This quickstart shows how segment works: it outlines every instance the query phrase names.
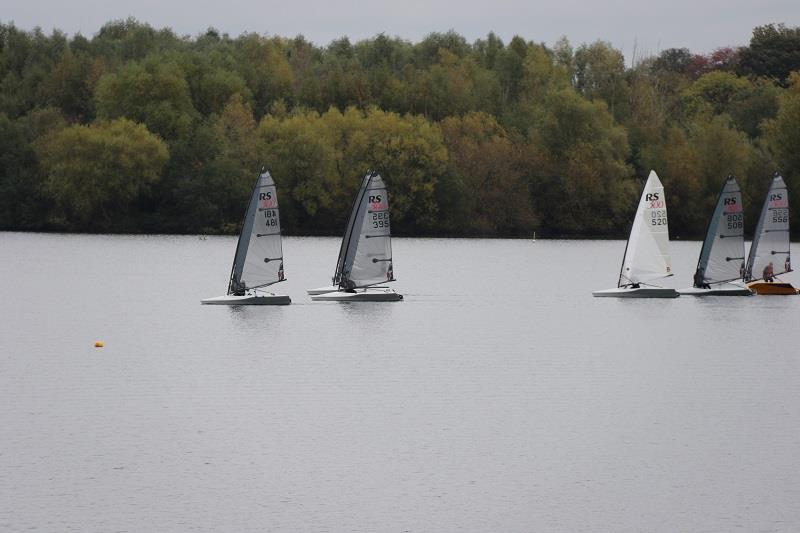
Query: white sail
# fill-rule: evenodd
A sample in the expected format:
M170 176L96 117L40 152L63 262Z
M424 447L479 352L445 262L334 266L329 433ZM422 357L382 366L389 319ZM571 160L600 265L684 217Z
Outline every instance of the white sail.
M618 287L642 283L673 275L671 269L671 261L669 251L668 218L663 186L655 172L651 171L641 196L630 234L619 278Z
M743 278L745 266L742 198L741 191L734 177L730 176L726 181L718 197L715 209L710 220L705 239L701 251L695 276L695 287L700 288L703 284L721 283Z
M232 294L250 289L267 286L284 280L284 274L278 200L276 186L270 174L266 169L262 170L256 181L245 216L242 229L237 246L228 293Z
M369 173L365 178L351 216L350 234L345 234L343 244L344 257L337 275L340 279L340 287L347 289L366 287L394 280L393 273L389 205L386 187L381 177L376 173Z
M784 181L780 175L776 173L767 194L756 229L747 262L746 275L748 281L763 279L766 273L771 271L772 275L777 275L791 271L790 250L789 205L788 192Z

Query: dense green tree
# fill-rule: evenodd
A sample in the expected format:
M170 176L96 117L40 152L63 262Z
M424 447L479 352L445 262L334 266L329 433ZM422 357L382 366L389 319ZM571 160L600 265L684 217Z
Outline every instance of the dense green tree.
M437 188L437 198L443 214L443 222L448 231L459 234L496 235L501 231L519 235L529 235L537 227L537 221L530 202L528 185L523 172L523 162L524 152L492 116L474 112L461 117L448 117L441 124L445 144L449 153L448 172Z
M668 186L673 230L683 236L701 233L710 200L727 172L736 172L748 202L757 202L773 169L782 169L793 192L798 188L796 84L788 74L795 66L797 28L773 25L756 28L748 48L721 47L706 55L673 48L653 57L639 58L627 69L621 53L603 41L573 47L565 37L550 47L515 36L506 44L493 32L471 44L456 32L433 33L416 43L382 34L355 43L343 37L321 47L304 39L248 34L233 37L210 28L190 39L131 19L110 22L91 38L24 30L0 22L0 224L10 229L89 228L86 212L97 218L95 227L115 230L233 232L239 224L243 200L261 163L269 165L281 187L286 231L296 233L339 233L360 177L371 167L381 171L391 186L395 227L399 232L496 235L525 234L535 227L547 235L623 235L640 185L636 180L655 168ZM42 148L46 139L86 138L102 148L112 122L123 118L141 125L168 144L170 154L154 178L109 221L104 196L88 197L93 209L74 209L51 195L53 155ZM69 159L74 168L90 164L96 153L80 149ZM468 190L484 189L480 206ZM526 198L504 206L504 197Z
M800 27L788 27L783 24L770 24L754 28L749 47L744 48L740 53L738 69L740 73L765 77L777 80L783 84L787 82L790 73L794 71L800 71Z
M684 92L691 113L697 113L707 109L716 114L728 112L732 101L738 96L748 91L750 87L748 80L738 77L732 73L721 71L712 71L700 77L689 87Z
M269 39L253 34L246 34L235 41L235 52L239 73L245 81L255 100L255 111L258 117L266 112L272 102L282 99L291 99L295 76L287 58L283 43L278 39Z
M7 115L0 113L0 229L42 230L48 228L47 216L49 204L42 193L42 177L33 144L39 138L50 133L54 133L65 127L65 122L59 110L53 108L35 109L17 120L10 119Z
M575 86L586 97L592 100L601 99L605 101L616 120L620 122L627 116L630 91L626 79L624 57L621 52L614 49L609 43L598 41L590 45L582 45L575 51L574 58Z
M655 71L661 71L685 74L692 60L692 54L688 48L671 48L662 51L654 61L652 66Z
M46 135L35 145L46 177L43 190L54 206L55 223L68 229L97 231L118 230L125 227L126 209L157 180L168 157L168 151L164 143L144 127L126 119L119 119L108 122L100 122L90 126L76 125Z
M104 75L99 81L96 91L97 116L102 119L113 119L123 117L145 124L149 130L159 135L166 140L172 140L187 135L196 116L188 84L184 74L176 62L162 56L151 56L143 61L128 63L117 72Z

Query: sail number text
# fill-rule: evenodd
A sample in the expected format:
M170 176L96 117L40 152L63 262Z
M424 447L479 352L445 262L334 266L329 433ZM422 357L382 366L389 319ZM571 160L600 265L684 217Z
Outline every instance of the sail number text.
M264 209L265 222L266 226L278 226L278 214L276 210L268 209Z
M789 209L772 209L772 223L784 223L788 222L789 218Z
M659 209L651 211L651 225L656 226L666 226L668 222L667 219L667 213L665 209Z
M388 211L383 211L381 212L376 212L372 213L372 222L373 228L390 228L390 222L389 215Z
M742 212L737 214L730 214L726 215L727 230L743 229L743 216Z

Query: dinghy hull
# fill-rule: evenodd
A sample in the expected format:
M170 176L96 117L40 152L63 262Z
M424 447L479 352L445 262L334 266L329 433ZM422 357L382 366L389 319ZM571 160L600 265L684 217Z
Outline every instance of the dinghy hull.
M291 300L289 296L285 295L276 295L272 294L258 295L247 294L242 296L228 295L200 300L203 305L286 305L291 304Z
M755 293L761 295L797 295L798 291L791 284L787 283L775 282L756 281L748 283L747 287Z
M335 285L331 286L321 287L307 290L307 295L316 295L339 291L339 287Z
M636 298L677 298L680 294L675 290L670 288L650 287L628 288L622 287L596 291L591 294L596 297Z
M327 301L350 302L386 302L401 301L404 297L390 288L368 288L358 290L355 292L338 291L315 295L311 297L312 301Z
M340 291L338 285L332 285L334 286L321 287L307 290L307 295L317 295ZM371 287L371 289L383 289L388 287L381 287L377 286L375 287Z
M717 287L712 286L710 289L702 289L693 287L679 290L680 295L695 296L750 296L754 293L746 287L739 286Z

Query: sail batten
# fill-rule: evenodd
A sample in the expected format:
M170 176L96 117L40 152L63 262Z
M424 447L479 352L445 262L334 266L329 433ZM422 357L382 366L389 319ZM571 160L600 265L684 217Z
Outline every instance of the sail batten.
M655 172L651 171L642 193L627 244L618 282L618 287L634 285L672 276L669 243L667 210L663 187Z
M262 169L256 180L246 212L238 242L228 290L228 294L236 294L274 284L284 280L283 258L277 188L270 174L266 169Z
M753 281L763 279L792 271L790 253L789 201L787 187L782 177L776 173L773 179L765 199L749 252L745 273L747 281Z

